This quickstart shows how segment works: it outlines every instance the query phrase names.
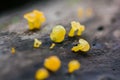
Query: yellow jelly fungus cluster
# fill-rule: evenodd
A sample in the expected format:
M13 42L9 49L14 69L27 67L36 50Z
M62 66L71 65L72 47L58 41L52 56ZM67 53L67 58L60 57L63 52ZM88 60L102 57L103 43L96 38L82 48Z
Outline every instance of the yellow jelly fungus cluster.
M73 37L74 36L76 31L77 31L77 35L80 36L81 36L82 33L85 29L84 25L82 25L78 22L72 21L71 23L71 27L70 31L68 35L70 36L68 37Z
M56 56L52 56L50 57L46 59L45 58L44 65L44 66L48 69L53 72L55 72L61 67L61 63L60 59Z
M78 45L73 47L72 50L72 51L76 52L81 51L85 52L89 51L90 47L89 43L85 40L84 39L80 39L79 42L79 44Z
M33 10L35 11L25 14L24 17L27 21L28 19L29 30L40 29L41 25L45 22L46 19L43 13L44 12L37 11L39 10Z
M16 51L15 48L11 48L11 53L14 54L15 54Z
M39 48L41 46L42 42L37 39L34 39L34 48Z
M55 26L52 30L52 31L50 35L51 40L55 42L59 43L63 41L65 37L66 31L64 27L60 25Z
M50 45L50 49L53 49L55 47L55 43L52 43L51 47Z
M35 75L36 80L43 80L49 77L49 73L46 69L42 68L40 69L38 69Z
M68 72L71 73L72 73L80 68L80 64L77 60L73 60L69 62L68 67Z

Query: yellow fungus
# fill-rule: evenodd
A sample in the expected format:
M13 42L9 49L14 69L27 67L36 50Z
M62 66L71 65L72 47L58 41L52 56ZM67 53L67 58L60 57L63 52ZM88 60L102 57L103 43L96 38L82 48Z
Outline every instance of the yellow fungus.
M51 47L50 45L50 49L53 49L55 47L55 43L52 43Z
M50 35L51 40L55 42L59 43L63 41L65 37L66 31L64 27L60 25L55 26L52 30L52 31Z
M44 65L44 66L48 69L53 72L55 72L61 67L61 63L60 59L56 56L52 56L50 57L46 59L45 58Z
M72 50L72 51L76 52L81 51L85 52L89 51L90 47L89 43L85 40L84 39L80 39L79 42L79 44L78 45L73 47Z
M89 51L90 47L89 43L85 40L83 39L79 39L79 44L81 45L81 49L80 50L85 52L88 51Z
M74 36L76 31L77 31L77 35L80 36L81 36L82 33L85 29L84 25L82 25L78 22L72 21L71 24L71 29L68 35L70 36L68 37L73 37Z
M72 73L80 68L80 64L77 60L73 60L69 62L68 67L68 72L71 73Z
M45 22L46 19L43 13L44 12L37 11L39 10L35 10L32 12L28 13L24 15L24 18L28 20L29 30L40 29L41 25Z
M39 48L41 46L42 42L37 39L34 39L34 48Z
M79 45L75 46L72 48L72 51L77 52L80 50L79 47Z
M79 8L78 11L78 17L81 18L82 18L84 13L83 8Z
M91 17L93 13L93 12L92 8L87 8L86 11L86 15L87 17Z
M36 80L43 80L49 77L49 73L46 69L42 68L40 70L39 68L36 72L35 77Z
M11 53L14 54L15 54L16 51L15 48L11 48Z

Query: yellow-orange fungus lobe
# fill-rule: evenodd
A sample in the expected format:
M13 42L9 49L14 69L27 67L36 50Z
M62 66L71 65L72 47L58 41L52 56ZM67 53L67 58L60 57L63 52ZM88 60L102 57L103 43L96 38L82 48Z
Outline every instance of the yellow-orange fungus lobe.
M79 8L77 14L78 12L78 17L81 18L83 17L84 13L84 12L83 8Z
M80 36L82 35L82 33L85 29L84 25L81 25L79 22L73 21L71 23L71 28L69 32L68 36L71 37L75 36L75 32L77 31L77 35Z
M55 42L59 43L63 41L65 37L66 31L64 27L60 25L55 26L52 30L52 31L50 35L51 40L54 42Z
M35 77L36 80L43 80L49 77L49 73L46 69L42 68L40 70L39 68L36 72Z
M87 8L86 11L86 15L87 17L91 17L93 15L93 11L92 8Z
M55 71L59 70L60 66L61 68L61 63L60 59L56 56L52 56L48 57L46 60L45 58L44 65L47 69L48 69L53 72L57 72Z
M15 54L16 51L14 47L11 48L11 53L14 54Z
M68 65L68 72L71 73L72 73L80 68L80 64L79 61L75 60L73 60L69 62Z
M81 51L85 52L89 51L90 47L89 43L85 40L83 39L79 39L79 44L77 46L73 46L72 51L76 52Z
M46 19L43 13L43 12L36 10L33 11L24 15L24 18L28 21L29 29L29 30L40 29L41 25L45 22Z

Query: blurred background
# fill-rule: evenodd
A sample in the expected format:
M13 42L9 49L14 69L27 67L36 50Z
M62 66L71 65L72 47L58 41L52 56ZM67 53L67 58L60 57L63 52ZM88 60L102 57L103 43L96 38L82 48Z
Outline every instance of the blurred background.
M6 27L10 29L9 31L13 29L13 26L18 24L22 26L23 25L25 26L26 24L24 22L23 16L24 14L36 9L44 12L47 18L47 20L46 24L55 22L59 22L63 21L64 23L63 19L66 19L68 17L70 18L66 20L69 21L73 20L72 17L75 20L79 20L83 22L84 21L94 17L95 18L103 19L99 21L101 21L106 24L108 24L110 19L116 12L118 8L119 2L118 0L85 0L38 0L32 1L34 0L24 1L25 0L20 1L12 0L8 2L7 0L3 0L0 4L1 4L0 11L0 24L1 22L0 27L1 29ZM23 28L22 31L23 31L25 27L19 27L19 28ZM18 23L21 21L23 21L23 23ZM12 30L15 31L17 32L17 30ZM86 15L89 14L88 16ZM60 20L62 21L57 21ZM20 32L20 29L19 30Z
M65 24L65 21L78 20L82 22L86 21L87 20L95 18L99 19L98 25L102 23L103 24L109 24L109 21L111 17L115 14L118 8L119 2L118 0L84 0L35 0L23 1L25 0L20 1L12 0L8 2L9 1L5 0L1 3L0 12L0 24L1 22L0 27L1 29L6 27L6 29L4 30L10 29L7 31L12 31L12 29L17 32L22 31L23 31L28 27L23 27L23 25L26 26L28 26L27 25L24 20L23 17L24 14L36 9L44 12L47 18L47 20L46 24L51 24L51 26L57 22ZM16 29L20 28L19 31L15 30L14 25L17 25L18 28ZM68 18L70 19L67 19ZM66 23L67 25L67 22Z

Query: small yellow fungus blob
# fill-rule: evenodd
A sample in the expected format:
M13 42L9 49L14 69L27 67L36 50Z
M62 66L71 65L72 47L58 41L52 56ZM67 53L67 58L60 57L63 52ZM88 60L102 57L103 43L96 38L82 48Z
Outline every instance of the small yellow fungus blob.
M61 67L61 63L60 59L56 56L52 56L50 57L46 59L45 58L44 65L44 66L48 69L53 72L55 72Z
M78 11L78 17L81 18L82 18L84 13L83 8L79 8Z
M44 12L37 11L39 10L35 10L32 12L28 13L24 15L24 18L28 20L29 30L40 29L41 25L45 22L46 19L43 13Z
M60 25L55 26L52 30L52 31L50 35L51 40L55 42L59 43L63 41L65 37L66 31L64 27Z
M73 47L72 50L72 51L76 52L81 51L85 52L89 51L90 47L89 43L85 40L84 39L80 39L79 42L79 44L78 45Z
M81 49L79 49L79 43L78 45L73 47L72 50L72 51L77 52Z
M74 36L76 31L77 31L77 35L80 36L81 36L82 33L85 29L84 25L82 25L78 22L72 21L71 24L71 29L68 35L69 37L73 37Z
M89 43L85 40L83 39L79 39L79 42L81 46L81 49L80 50L85 52L88 51L89 51L90 47Z
M36 72L35 77L36 80L43 80L49 77L49 73L46 69L42 68L40 70L39 68Z
M37 39L34 39L34 48L39 48L41 46L42 42Z
M15 54L16 51L15 48L11 48L11 53L14 54Z
M50 49L53 49L55 47L55 43L52 43L51 47L50 45Z
M71 73L72 73L80 68L80 64L77 60L73 60L69 62L68 67L68 72Z
M86 15L87 17L91 17L93 15L93 11L92 8L87 8L86 11Z

